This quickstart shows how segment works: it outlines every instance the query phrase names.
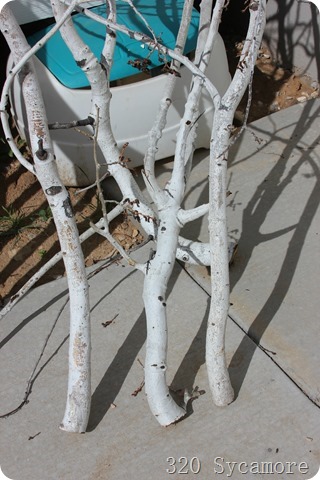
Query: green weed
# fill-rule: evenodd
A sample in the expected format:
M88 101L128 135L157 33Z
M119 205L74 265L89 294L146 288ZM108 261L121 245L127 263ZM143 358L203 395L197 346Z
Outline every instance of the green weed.
M30 229L40 229L39 221L47 223L52 217L52 213L50 207L42 209L38 212L31 214L26 214L21 210L17 210L11 205L7 207L2 206L1 209L4 213L4 215L0 215L0 236L15 236L21 234L23 230Z
M41 210L35 214L34 219L39 219L43 221L43 222L47 222L53 218L52 212L50 207L49 206L46 208Z
M39 249L38 252L38 253L41 258L45 258L43 257L47 254L47 250L43 249Z
M0 236L14 236L20 233L24 230L30 228L36 228L32 224L32 219L27 215L20 210L15 210L12 206L8 206L8 208L4 207L1 207L5 214L0 217Z

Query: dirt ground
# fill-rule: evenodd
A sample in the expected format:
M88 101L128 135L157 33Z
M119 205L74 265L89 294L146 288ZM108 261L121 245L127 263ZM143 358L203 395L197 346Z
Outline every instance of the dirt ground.
M2 188L0 195L0 301L16 293L21 286L45 263L59 250L58 242L53 221L45 198L35 177L21 166L15 159L10 157L7 146L0 140L0 171ZM310 79L300 77L294 73L276 66L266 48L262 48L257 63L253 87L253 100L249 118L250 122L292 105L318 96L318 91L312 88ZM82 232L88 228L90 220L97 221L100 209L94 189L77 195L76 188L70 188L69 192L76 215L79 231ZM126 249L138 244L143 240L142 234L129 218L121 217L112 223L113 234ZM86 265L89 266L112 255L115 250L101 237L95 235L83 244ZM236 65L236 58L241 44L231 39L225 40L230 63L231 73ZM63 264L61 262L41 279L42 283L55 279L64 274ZM239 126L243 120L246 101L244 98L239 107L235 119L235 125Z

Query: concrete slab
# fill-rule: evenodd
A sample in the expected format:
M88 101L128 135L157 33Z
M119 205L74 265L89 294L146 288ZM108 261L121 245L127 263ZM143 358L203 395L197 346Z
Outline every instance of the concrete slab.
M178 478L184 474L205 480L235 478L245 474L250 478L312 478L320 463L320 435L318 354L319 266L318 227L319 177L319 141L317 124L320 111L319 100L278 113L254 123L233 150L230 165L230 197L228 209L230 238L239 241L239 252L231 269L232 303L227 330L227 353L231 378L236 394L235 402L227 408L216 408L211 400L204 363L206 318L208 313L208 274L206 269L188 269L188 273L177 263L170 287L169 308L169 360L168 381L174 390L197 386L205 392L194 402L189 416L174 426L161 428L149 411L144 390L134 396L143 379L144 346L146 331L142 300L142 274L120 264L112 266L91 279L92 331L92 411L87 434L81 435L66 434L58 429L64 411L67 383L68 311L64 311L55 328L40 366L28 404L16 414L0 421L0 465L6 475L15 480L106 480L113 480L130 475L135 480ZM61 279L31 291L2 322L0 342L1 377L0 415L18 406L24 395L25 385L56 315L67 295L65 279ZM206 151L199 151L185 205L194 206L207 197ZM192 238L207 239L206 223L198 221L188 228ZM160 181L166 182L171 164L159 164ZM115 321L106 328L101 324L117 315ZM136 253L147 258L149 247Z
M320 272L319 237L320 215L319 207L320 193L320 102L317 100L295 106L252 123L240 142L233 147L230 154L229 185L228 223L230 239L239 242L238 253L230 271L232 293L230 314L255 342L265 348L274 360L314 402L320 405L319 349L318 345L320 300L319 293ZM197 175L191 186L192 195L202 187L200 195L204 196L206 172L205 159L196 169ZM210 280L206 269L190 267L187 271L210 293ZM206 223L196 224L194 233L202 239L207 239Z
M239 463L234 464L235 470L231 476L227 462L241 462L240 471L249 471L246 478L312 478L320 462L320 421L319 410L273 361L247 337L233 321L229 320L227 332L227 349L231 375L236 394L236 401L227 408L214 407L210 396L204 364L205 326L208 309L208 296L178 264L175 268L168 301L169 315L169 364L168 381L174 389L195 386L206 392L193 402L191 415L173 427L161 428L149 412L144 392L132 395L143 379L143 369L138 360L144 361L145 321L141 296L141 274L121 265L114 265L90 279L91 289L93 350L92 355L92 412L87 433L82 435L68 434L57 429L63 415L67 380L67 353L68 315L66 310L58 322L41 363L41 370L35 381L29 403L20 412L0 422L0 463L5 475L15 480L114 480L129 477L139 480L178 478L187 471L189 476L205 480L212 478L240 478ZM2 322L0 361L1 365L1 414L18 405L23 396L26 382L56 314L66 295L66 282L62 279L33 290ZM119 316L105 329L101 324L115 315Z

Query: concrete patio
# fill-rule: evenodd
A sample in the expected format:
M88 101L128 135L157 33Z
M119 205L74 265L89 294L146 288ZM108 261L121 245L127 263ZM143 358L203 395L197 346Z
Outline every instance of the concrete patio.
M235 402L222 409L213 404L209 390L205 366L205 333L210 287L208 269L176 264L168 298L169 330L168 382L174 390L198 387L203 394L193 402L188 416L180 422L167 428L160 427L150 413L144 391L137 392L142 381L146 330L142 298L142 274L123 264L114 264L90 279L92 318L92 404L88 432L82 435L66 434L58 429L64 411L67 381L68 313L67 307L56 325L41 363L41 369L34 383L29 403L18 412L0 423L0 465L6 476L15 480L115 480L130 477L135 480L178 478L184 474L199 479L280 478L308 479L314 477L320 465L320 376L319 372L320 272L319 238L320 218L319 206L320 192L320 100L314 100L274 114L253 123L233 148L230 155L228 220L230 239L238 243L238 252L230 268L231 284L231 304L228 322L226 348L231 378L236 394ZM58 311L68 295L64 278L32 290L2 322L0 344L1 377L0 414L13 409L22 401L27 381ZM186 201L187 206L195 206L207 196L208 151L198 151ZM195 239L207 240L206 222L198 221L188 227L188 235ZM169 160L158 164L160 182L165 182L172 164ZM150 246L146 246L134 255L147 260ZM112 319L116 318L106 329L101 324Z

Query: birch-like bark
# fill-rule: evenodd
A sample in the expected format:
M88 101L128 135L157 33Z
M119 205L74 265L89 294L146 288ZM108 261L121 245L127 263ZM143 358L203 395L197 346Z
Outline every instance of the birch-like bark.
M234 395L227 368L225 353L225 335L226 323L229 307L229 289L228 246L227 234L226 211L227 160L230 138L230 131L235 111L250 81L261 42L265 23L265 12L266 4L265 0L253 0L250 5L250 22L247 36L235 75L227 91L221 100L219 107L215 113L210 150L209 191L209 225L211 256L211 298L206 341L206 361L210 387L215 403L220 406L224 406L232 402Z
M153 201L157 204L158 196L161 201L161 190L157 182L155 175L155 159L158 143L162 136L163 129L165 128L167 120L167 114L172 102L172 97L177 80L178 77L174 74L168 74L165 85L162 99L160 103L158 114L153 126L149 131L147 151L144 160L144 169L142 172L146 187ZM175 49L176 52L182 54L184 49L192 14L193 4L193 0L187 0L184 5L181 24L178 32ZM172 61L171 67L175 72L179 72L180 66L180 62L176 61Z
M200 23L201 29L196 55L196 65L181 54L191 14L192 0L186 0L177 49L171 50L159 44L152 31L152 38L138 32L133 32L116 23L116 0L108 0L108 19L102 19L87 9L85 14L107 25L107 35L101 58L97 59L76 33L71 18L62 25L60 33L89 80L92 97L90 116L93 120L96 141L102 152L109 170L122 190L124 209L126 202L137 206L138 215L147 233L157 240L157 248L144 267L145 278L143 296L146 312L148 328L145 369L146 392L151 410L161 425L170 425L186 414L185 405L179 406L172 399L166 381L167 359L167 333L166 290L176 257L190 263L211 264L212 280L212 292L207 334L206 356L210 387L215 401L219 406L232 402L233 393L225 361L225 329L229 303L228 251L226 217L226 170L230 131L235 110L250 81L265 22L265 0L249 0L251 18L247 37L237 71L229 88L222 98L204 73L213 47L225 1L217 0L210 24L208 24L211 0L205 0ZM121 31L173 58L173 68L178 69L180 61L194 74L193 82L178 133L172 177L164 189L160 188L155 177L154 166L156 146L166 122L166 113L171 104L171 96L175 79L169 77L158 118L151 133L145 164L145 182L158 211L157 216L147 203L130 172L120 164L120 152L112 132L110 120L110 94L109 76L112 62L116 31ZM36 172L50 201L59 234L67 272L71 275L70 297L74 293L71 310L75 317L71 320L70 365L67 408L61 429L84 432L89 413L90 398L90 346L89 315L85 274L79 262L78 241L73 235L75 231L70 206L64 188L56 177L56 170L42 102L30 62L24 72L23 92L26 101ZM216 108L210 148L209 203L188 211L181 208L192 160L196 130L195 125L198 114L198 103L203 85L208 91ZM179 238L180 226L207 213L209 208L210 245ZM51 0L54 15L59 22L66 13L66 7L57 0ZM106 210L103 221L105 235L109 236ZM65 216L68 221L61 217L61 198ZM74 256L68 254L75 245ZM74 280L79 273L79 282Z
M147 333L145 367L145 389L150 409L160 425L166 426L175 422L186 414L185 406L178 406L171 396L166 381L168 332L167 321L166 294L168 284L174 265L178 238L179 228L176 218L178 206L176 202L168 201L167 205L162 208L159 214L159 231L157 241L157 247L154 257L147 262L144 282L143 297L147 322Z
M160 425L167 426L182 418L186 413L185 405L178 406L171 396L166 380L168 335L166 297L167 286L173 270L178 244L178 239L180 228L177 217L184 194L185 184L182 177L177 191L172 194L169 190L169 184L163 191L157 183L154 168L156 148L166 122L166 116L171 104L171 99L176 80L176 75L169 75L164 91L159 113L154 125L149 134L149 144L144 164L145 182L151 196L155 202L159 213L159 219L156 251L153 258L148 261L145 275L143 295L147 324L147 334L145 368L145 389L150 409ZM186 0L177 39L176 52L183 52L191 17L193 4L192 0ZM178 154L181 158L184 152L180 145L176 151L175 162ZM172 62L172 67L177 72L180 66L180 62ZM172 178L176 177L179 173L173 172Z
M105 89L109 90L105 82L105 72L90 50L81 40L72 27L72 20L61 29L61 33L68 47L72 53L76 61L79 61L93 89L92 106L97 105L104 120L100 123L101 131L105 132L105 125L108 125L108 136L104 133L98 137L98 144L105 158L108 158L108 168L110 173L116 180L124 198L128 198L132 201L139 199L139 217L142 227L148 235L156 238L157 230L156 223L148 220L155 217L153 212L130 172L119 164L119 151L112 133L109 119L102 114L108 109L111 97L109 91L106 98L102 100ZM218 92L210 81L193 62L176 50L169 49L146 35L131 30L122 25L112 22L109 17L105 19L87 9L77 8L84 14L115 32L120 31L133 38L144 43L152 48L159 50L163 55L172 57L176 61L182 63L193 73L202 79L205 86L212 98L218 98ZM210 265L210 243L193 242L180 236L176 254L176 258L182 261L197 265ZM65 6L58 1L53 1L52 5L55 16L58 21L65 12ZM94 107L91 114L94 119L96 112ZM85 58L85 64L82 63Z
M165 378L167 333L166 322L165 295L168 280L172 271L178 243L179 226L177 220L177 214L183 198L185 186L185 172L186 156L189 157L194 139L193 125L189 118L193 119L197 106L201 89L200 82L190 95L185 114L181 122L181 127L178 136L173 175L169 186L161 192L157 202L158 215L157 236L157 251L154 259L150 259L148 263L143 297L145 302L148 330L146 364L145 368L146 382L146 390L150 407L160 424L165 425L172 423L185 414L185 410L175 404L169 393ZM61 34L76 60L86 74L91 86L92 106L97 109L90 114L94 118L98 113L99 119L99 130L96 137L99 146L106 160L110 172L116 180L123 194L128 196L130 201L134 200L126 185L126 176L132 183L132 177L119 163L119 153L112 131L110 121L110 101L109 76L111 65L106 59L112 57L109 53L110 43L105 43L99 65L92 53L79 37L74 30L71 19L61 27ZM179 47L182 51L191 15L192 2L188 0L187 4L189 17L182 22L182 43ZM53 10L57 20L62 15L65 7L52 1ZM159 304L161 308L155 308L154 298L163 299ZM107 26L114 24L114 20L109 17L106 22Z
M119 31L145 44L149 47L157 50L165 56L169 56L177 62L181 63L193 73L198 80L201 79L205 87L209 93L214 103L217 103L220 97L216 88L200 69L191 61L177 50L170 49L162 45L157 41L142 33L133 31L124 26L112 22L108 19L103 18L90 10L77 7L84 14L115 32ZM155 215L149 207L143 195L129 172L123 172L115 159L110 166L110 172L116 180L123 195L123 198L133 199L138 198L140 203L139 207L141 224L147 234L156 238L157 233L156 226L151 222L145 220ZM210 265L210 243L194 242L179 236L178 247L176 253L176 259L196 265ZM154 153L149 150L147 156L151 153L151 159L146 167L146 185L152 197L160 193L151 171L151 186L148 182L148 178ZM214 41L214 37L217 31L218 23L217 17L211 27L211 38L207 42L207 47ZM67 34L65 40L74 55L72 45L79 45L78 40L70 41ZM205 49L206 54L202 56L201 60L204 67L208 60L211 49ZM161 110L165 110L170 105L165 105ZM165 111L163 114L163 120L165 123ZM204 19L207 19L208 15L206 12ZM170 104L170 101L165 100L166 104ZM162 134L156 131L155 135ZM88 73L83 67L84 73ZM185 170L187 175L189 170ZM201 43L205 40L202 38Z
M67 404L65 415L60 427L65 430L75 432L85 432L88 421L91 397L90 376L90 314L88 292L88 287L83 256L79 240L78 232L67 191L59 178L50 136L42 97L32 61L28 61L22 69L22 91L27 115L31 146L35 167L35 172L51 208L59 239L67 275L70 299L70 329L69 370ZM1 29L9 45L15 61L17 63L30 48L10 8L6 4L0 14Z
M185 410L177 405L171 397L166 382L166 364L167 336L165 298L167 283L172 271L177 247L179 229L176 218L176 213L181 204L184 185L182 181L179 186L180 192L171 202L167 193L162 195L162 203L157 205L159 210L158 231L160 226L161 235L157 239L157 252L155 258L148 263L143 297L145 302L148 329L146 363L145 367L146 385L146 391L151 410L161 425L167 425L176 421L185 415ZM61 33L76 61L81 65L91 85L92 104L97 110L90 115L94 118L96 111L99 117L99 129L96 133L96 140L106 160L110 172L116 180L123 194L127 195L130 200L135 200L128 188L126 178L132 183L132 175L118 163L120 154L113 135L110 122L110 100L109 75L111 67L111 62L103 62L107 58L111 58L109 50L111 45L106 42L102 54L100 64L96 62L93 55L77 35L70 20L61 29ZM53 10L57 19L63 14L64 8L60 5L55 6L52 1ZM157 304L153 302L157 297ZM191 16L191 7L188 14ZM184 29L188 28L187 22Z
M9 123L9 116L6 110L8 105L9 93L15 75L20 72L21 69L24 65L42 46L49 38L51 38L64 22L67 17L73 10L78 0L74 0L66 10L65 13L52 29L42 38L41 42L37 42L37 44L25 51L25 53L17 60L15 65L9 73L2 90L0 106L0 113L3 130L7 141L16 159L28 170L32 173L35 174L34 166L23 157L12 136L11 129Z

